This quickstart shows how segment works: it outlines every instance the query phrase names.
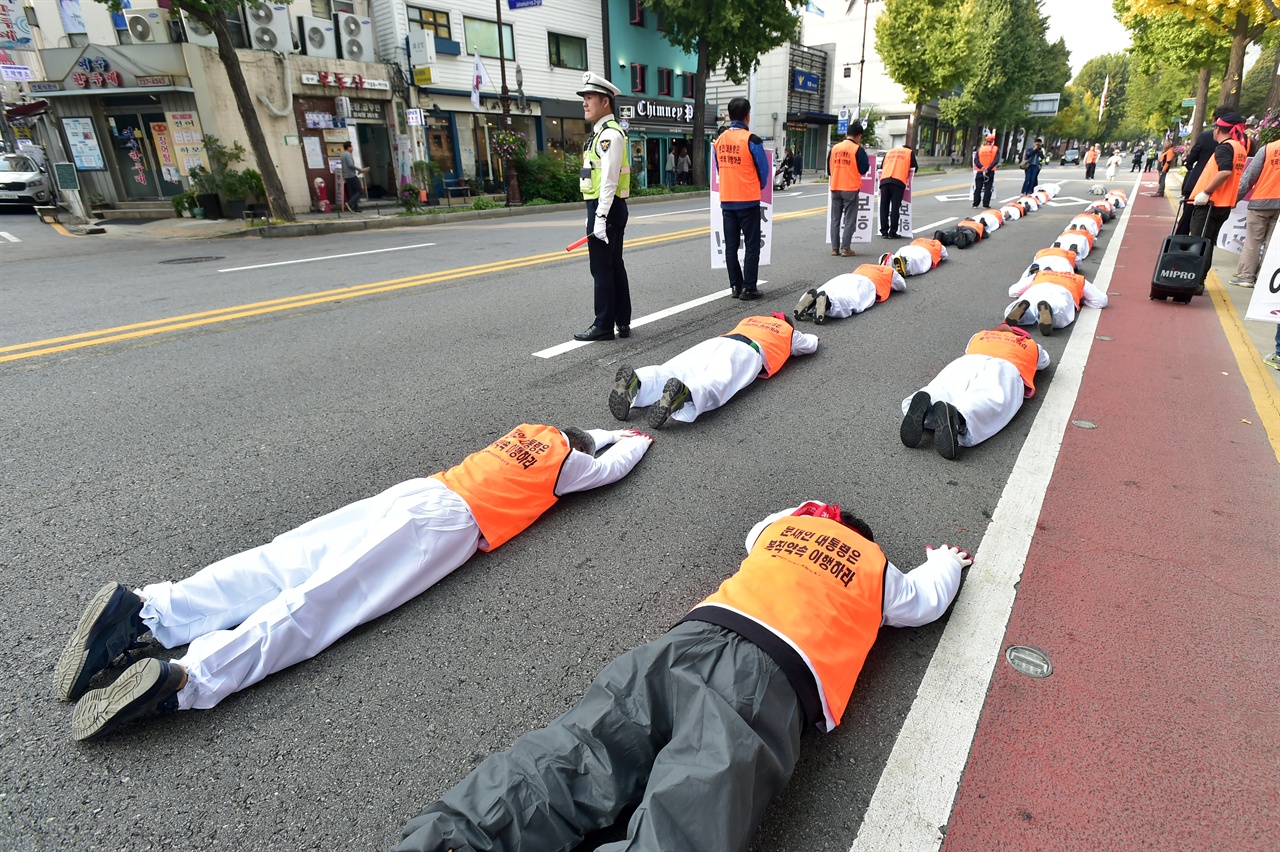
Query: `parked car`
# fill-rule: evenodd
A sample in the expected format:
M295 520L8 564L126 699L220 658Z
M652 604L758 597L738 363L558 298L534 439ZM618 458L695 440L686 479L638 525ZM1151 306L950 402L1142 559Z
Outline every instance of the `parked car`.
M47 174L29 157L17 154L0 154L0 204L43 205L50 203L53 195L51 182Z
M1079 149L1070 149L1063 153L1060 159L1060 165L1064 166L1070 164L1079 164L1080 160L1080 153Z

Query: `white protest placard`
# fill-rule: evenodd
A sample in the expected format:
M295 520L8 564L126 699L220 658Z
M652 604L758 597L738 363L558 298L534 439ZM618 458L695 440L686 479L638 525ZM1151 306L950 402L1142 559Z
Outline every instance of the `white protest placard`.
M710 185L711 266L714 270L727 268L724 225L720 205L720 199L718 167L713 148L710 163L711 170ZM765 154L767 162L767 178L765 186L761 190L760 212L761 219L759 267L770 265L773 222L773 152L766 149ZM740 244L738 251L740 264L745 254L745 246Z
M1235 206L1220 229L1216 243L1216 247L1238 254L1242 253L1246 237L1248 199L1243 199Z
M1244 319L1280 324L1280 241L1273 236L1267 247Z
M863 243L871 242L875 228L875 219L878 214L876 205L877 169L877 157L873 154L868 154L869 166L867 174L862 176L859 194L856 205L855 225L850 242ZM824 223L825 243L831 244L831 226L833 202L831 191L829 187L827 203L827 216Z

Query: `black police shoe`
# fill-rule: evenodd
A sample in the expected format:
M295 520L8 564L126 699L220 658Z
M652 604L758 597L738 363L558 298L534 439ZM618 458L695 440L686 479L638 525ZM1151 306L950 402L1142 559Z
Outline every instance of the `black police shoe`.
M957 458L959 450L958 437L962 429L960 414L951 404L941 401L933 403L932 414L935 421L934 434L934 447L942 457L951 460Z
M573 334L576 341L583 341L613 340L615 336L611 328L602 328L593 324L593 325L584 331Z
M924 422L932 404L930 395L926 391L922 390L913 395L900 427L900 437L903 444L908 447L918 447L922 439L924 428Z
M757 299L763 298L763 293L757 289L752 289L750 290L744 290L739 297L742 301L756 300Z
M616 337L625 339L630 337L631 331L629 325L618 325L616 328Z
M108 668L116 657L132 647L136 647L135 640L148 630L139 615L144 602L140 597L120 584L114 582L104 585L89 603L55 666L54 673L55 690L61 700L76 700L87 690L89 682L95 674Z

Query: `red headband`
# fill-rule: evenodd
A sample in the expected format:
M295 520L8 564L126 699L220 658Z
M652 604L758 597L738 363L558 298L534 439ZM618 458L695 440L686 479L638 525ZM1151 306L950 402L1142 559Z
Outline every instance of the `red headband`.
M796 509L791 516L811 516L823 518L840 522L840 509L838 505L834 504L825 504L812 501L808 501Z

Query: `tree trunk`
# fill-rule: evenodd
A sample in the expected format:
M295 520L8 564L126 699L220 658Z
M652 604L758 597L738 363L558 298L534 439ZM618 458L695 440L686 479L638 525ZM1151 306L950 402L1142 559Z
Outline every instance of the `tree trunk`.
M210 28L216 36L219 56L224 66L239 114L242 120L248 142L263 180L268 205L273 219L289 222L296 221L274 162L271 157L263 131L237 55L222 15L183 7L184 11Z
M1271 83L1268 92L1263 111L1264 116L1280 111L1280 52L1278 52L1275 73L1273 73Z
M1194 109L1189 139L1193 142L1198 137L1205 122L1207 105L1207 98L1210 79L1210 69L1206 67L1200 70L1197 83L1196 105Z
M697 70L695 76L695 108L691 132L693 149L691 155L692 182L696 185L709 185L709 174L705 158L705 116L707 79L709 75L708 61L709 49L705 39L699 38L698 49Z
M915 105L904 143L906 147L916 148L919 134L919 125L922 115L923 103L918 101Z
M1238 110L1242 84L1244 55L1250 41L1249 34L1248 17L1240 12L1232 31L1232 41L1226 71L1224 75L1220 94L1219 105L1228 107L1232 110Z

